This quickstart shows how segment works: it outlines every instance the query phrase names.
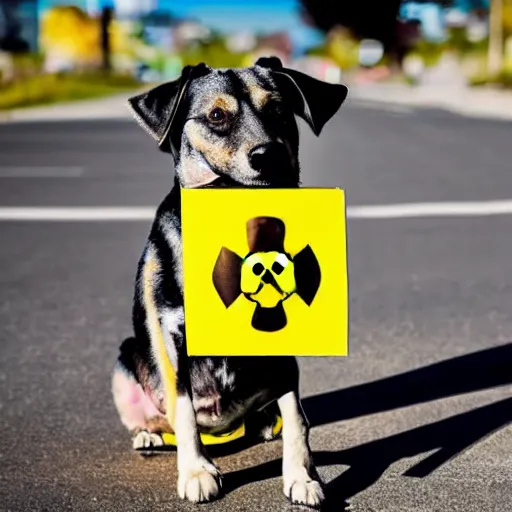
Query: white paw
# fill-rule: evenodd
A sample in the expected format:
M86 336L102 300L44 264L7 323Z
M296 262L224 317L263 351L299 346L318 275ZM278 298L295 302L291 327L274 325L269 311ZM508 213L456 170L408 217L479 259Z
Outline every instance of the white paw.
M275 439L280 435L278 434L276 435L274 434L273 425L268 425L263 428L260 432L260 437L265 441L271 441Z
M307 480L303 479L297 479L293 480L285 481L284 486L284 495L294 504L299 504L314 507L320 507L325 498L323 490L320 482L310 479Z
M151 433L144 430L139 432L133 437L132 442L133 449L137 450L144 449L148 449L163 446L164 443L162 437L158 434Z
M221 475L214 464L205 459L199 459L195 465L183 470L179 470L178 485L178 493L181 498L197 503L210 501L219 496L222 485Z

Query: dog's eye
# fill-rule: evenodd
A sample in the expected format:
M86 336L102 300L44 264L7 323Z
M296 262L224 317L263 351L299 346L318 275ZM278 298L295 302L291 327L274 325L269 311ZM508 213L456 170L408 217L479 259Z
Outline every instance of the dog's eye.
M255 264L252 269L254 274L258 276L259 275L263 272L264 268L264 266L260 263L259 262Z
M208 115L208 119L213 123L218 124L226 122L228 118L228 113L224 110L218 107L217 107L210 111Z

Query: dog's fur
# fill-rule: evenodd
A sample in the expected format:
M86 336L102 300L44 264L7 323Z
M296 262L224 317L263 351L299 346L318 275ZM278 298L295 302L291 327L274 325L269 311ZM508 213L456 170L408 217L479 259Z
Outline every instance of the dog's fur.
M185 68L180 79L159 86L130 100L131 109L142 127L156 139L160 148L175 157L175 186L159 207L137 270L133 312L134 337L123 341L112 381L114 400L123 423L132 433L134 448L162 445L162 432L174 432L177 439L178 495L193 502L208 501L218 496L221 490L221 475L201 444L199 432L220 433L230 431L245 420L247 424L260 424L263 439L272 439L272 422L278 407L283 420L283 465L284 493L294 503L318 506L324 499L321 483L313 464L308 441L308 424L300 404L298 365L294 357L187 357L184 327L180 197L180 187L298 187L300 183L298 156L298 129L294 115L302 116L317 136L348 95L346 87L319 81L297 71L285 69L277 58L260 59L252 68L214 70L203 64ZM166 382L164 361L170 361L176 375L175 382Z

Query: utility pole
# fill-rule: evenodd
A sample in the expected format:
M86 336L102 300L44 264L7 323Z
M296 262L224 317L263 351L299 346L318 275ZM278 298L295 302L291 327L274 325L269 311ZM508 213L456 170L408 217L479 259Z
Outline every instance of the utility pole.
M113 16L113 9L110 7L105 7L102 9L101 20L101 36L102 58L103 62L102 63L103 70L108 73L111 69L111 58L110 35L109 30L111 21Z
M488 72L489 76L493 77L497 75L502 71L503 61L503 0L490 0L489 27L488 65Z

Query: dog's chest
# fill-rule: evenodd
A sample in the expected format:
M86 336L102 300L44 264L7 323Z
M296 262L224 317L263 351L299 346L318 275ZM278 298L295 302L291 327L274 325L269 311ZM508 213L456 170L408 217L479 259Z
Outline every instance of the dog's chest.
M207 429L220 430L227 428L254 406L264 391L253 378L248 382L243 368L231 363L229 358L206 358L190 358L190 372L192 392L192 399L198 425Z

